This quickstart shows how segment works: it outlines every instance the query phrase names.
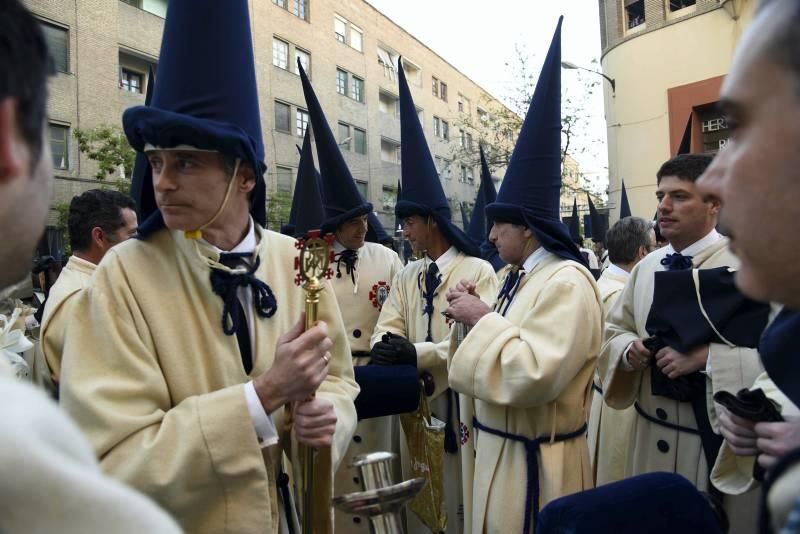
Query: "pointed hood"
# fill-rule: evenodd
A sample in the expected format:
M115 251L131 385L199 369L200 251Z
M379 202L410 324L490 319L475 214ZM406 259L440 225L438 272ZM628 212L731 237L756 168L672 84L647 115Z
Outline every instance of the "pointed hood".
M500 257L494 244L487 239L492 226L486 216L486 206L496 201L497 195L488 164L485 157L483 146L479 145L481 164L481 184L476 199L467 233L472 240L480 244L481 257L492 264L496 272L506 264Z
M310 131L307 130L303 142L288 225L283 228L282 232L296 237L307 234L309 230L320 229L324 221L324 207L320 183L320 174L316 171L310 139Z
M126 110L123 116L123 128L132 147L138 152L143 152L147 144L162 148L173 148L180 145L187 145L200 149L217 151L231 158L238 158L253 168L256 178L250 211L256 223L266 225L266 211L264 174L266 170L247 0L169 0L159 60L158 77L150 106L137 106ZM164 225L156 208L151 186L137 185L131 189L140 193L140 207L144 224L139 228L142 237Z
M596 243L605 243L605 238L607 231L607 217L599 213L594 205L590 195L587 192L587 199L590 213L589 216L589 228L587 232L591 237L592 241Z
M480 257L479 247L460 229L453 224L451 218L451 211L430 152L403 69L402 58L398 62L400 106L401 138L401 159L402 199L398 200L395 209L396 215L402 219L411 215L431 216L448 242L462 252L468 255Z
M375 212L371 211L368 215L368 228L366 236L366 241L383 244L392 241L393 243L393 238L387 233L383 225L378 218Z
M620 219L632 216L631 211L626 190L623 179L621 183L620 208Z
M691 153L692 123L692 114L690 113L684 133L680 144L678 150L677 155L686 154Z
M561 28L564 17L560 17L525 119L495 203L486 207L487 214L490 219L529 226L545 249L563 258L586 264L576 245L571 240L567 229L560 220L561 158Z
M325 202L325 219L322 229L323 233L333 232L344 223L354 218L368 214L374 207L362 197L351 174L310 82L302 65L297 61L305 98L315 139L322 181L322 195Z
M574 197L573 201L573 205L572 212L569 222L569 228L570 236L574 241L578 241L583 240L580 231L580 220L578 215L577 202L577 197Z

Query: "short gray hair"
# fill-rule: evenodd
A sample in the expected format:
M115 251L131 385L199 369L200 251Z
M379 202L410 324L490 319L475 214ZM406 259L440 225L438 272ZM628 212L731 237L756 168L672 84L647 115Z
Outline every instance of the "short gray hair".
M609 254L609 261L614 264L629 264L636 260L640 247L648 248L651 244L650 237L650 233L653 229L652 223L641 218L637 217L626 217L616 222L607 233L606 242Z

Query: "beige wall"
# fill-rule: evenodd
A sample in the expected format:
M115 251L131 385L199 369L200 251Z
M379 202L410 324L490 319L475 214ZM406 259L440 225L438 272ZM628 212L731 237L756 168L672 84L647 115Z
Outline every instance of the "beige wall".
M490 112L497 102L481 88L436 54L363 0L308 0L309 20L302 20L268 0L252 0L250 7L263 133L268 167L267 183L272 191L276 187L277 166L290 167L295 175L299 157L294 146L303 140L294 134L295 107L306 108L299 77L293 71L293 46L310 52L312 82L335 135L340 121L366 130L367 154L343 151L355 179L368 182L368 195L386 226L394 221L393 207L384 205L383 186L395 187L400 175L400 164L381 161L381 137L400 142L399 119L379 111L379 89L398 96L397 82L385 77L383 67L378 63L377 46L382 43L422 68L420 84L411 87L417 106L423 109L425 133L433 154L449 160L453 159L459 143L457 100L460 92L470 100L473 116L478 106ZM37 17L66 27L69 31L70 49L70 72L56 75L50 83L49 118L72 127L89 128L102 124L121 125L121 111L144 102L144 96L119 90L119 52L138 60L157 62L164 19L157 15L116 0L25 0ZM67 202L73 195L99 184L91 179L96 171L95 164L79 154L71 138L69 169L55 172L54 203ZM479 184L479 167L473 169L474 183L460 183L458 164L453 164L449 177L441 178L448 198L473 203ZM361 103L336 93L335 76L337 66L365 80L365 100ZM336 40L334 34L334 15L340 15L364 31L362 52ZM274 129L274 103L277 99L292 105L292 135ZM290 43L289 71L272 65L273 36ZM450 142L445 142L433 136L433 115L450 121ZM448 102L432 97L432 75L448 84ZM453 222L460 223L460 210L454 209ZM145 0L143 8L164 3ZM478 144L475 138L473 149L477 154ZM502 176L503 168L494 173ZM53 211L50 222L56 221Z
M725 7L708 10L699 8L684 17L660 22L656 29L645 29L620 39L605 51L601 61L604 72L616 81L616 92L612 93L609 84L604 85L605 108L608 131L609 199L612 223L619 216L620 180L624 179L633 215L651 218L656 210L655 190L657 169L671 156L668 90L725 75L730 67L736 43L744 27L752 18L755 2L751 0L738 0ZM605 27L607 32L623 31L615 26L613 14L621 12L621 4L601 0L601 14L606 14ZM648 26L654 26L648 13ZM687 120L682 117L681 129Z

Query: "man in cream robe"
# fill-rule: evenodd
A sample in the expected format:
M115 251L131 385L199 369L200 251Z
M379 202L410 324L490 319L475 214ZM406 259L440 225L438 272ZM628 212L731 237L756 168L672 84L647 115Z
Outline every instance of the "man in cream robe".
M113 531L122 534L158 533L177 534L181 531L173 520L149 499L102 473L90 444L69 417L42 392L16 378L6 351L14 347L2 339L0 354L0 473L0 533L46 533L81 534ZM52 187L52 161L46 140L47 85L52 66L40 21L17 0L0 2L0 66L0 216L0 227L4 231L0 246L0 293L29 275L34 251L44 231ZM0 338L9 325L2 324Z
M149 172L134 173L134 187L142 217L138 238L110 249L79 298L66 340L61 387L62 404L88 435L105 471L146 493L171 512L187 531L195 533L278 533L291 516L288 473L282 471L283 455L302 444L316 449L311 513L315 533L332 531L332 478L355 427L354 399L357 394L347 337L331 286L326 284L319 302L316 324L304 327L305 295L295 283L298 250L294 239L262 229L266 219L264 147L261 132L247 1L173 0L167 15L153 105L127 109L122 124L131 146L146 157ZM191 55L216 64L214 72L195 68L185 60Z
M119 192L96 189L87 191L71 199L69 219L72 255L50 290L42 317L39 346L34 373L36 380L56 395L66 328L73 317L72 306L76 300L76 295L86 286L98 263L111 247L130 238L136 233L137 219L133 200Z
M472 480L471 496L465 495L466 532L476 534L484 532L525 533L535 532L538 509L555 498L593 487L586 437L586 419L588 415L592 379L602 339L602 306L597 287L584 259L559 217L560 192L559 130L551 125L560 123L560 25L559 21L519 138L495 203L487 205L486 214L494 222L489 238L510 268L492 309L477 297L473 284L464 280L448 294L448 315L472 328L448 360L450 387L474 401L474 467L468 472L465 463L464 477ZM461 456L471 456L468 448Z
M395 215L403 221L404 234L421 259L407 264L394 278L389 296L384 304L370 342L372 363L382 365L415 365L421 376L431 376L433 383L430 407L433 414L445 423L444 488L448 533L461 534L463 530L461 468L458 450L458 402L453 392L449 390L447 371L447 353L452 322L444 316L447 290L465 278L477 286L478 293L488 301L494 295L497 283L494 270L488 262L481 260L479 247L459 228L452 223L450 209L420 123L402 65L398 64L399 81L401 133L403 146L401 171L402 196L395 206ZM414 513L408 513L408 529L411 534L427 531ZM404 477L409 474L409 456L406 450L405 437L400 437Z
M596 374L593 386L593 397L589 420L588 440L594 473L594 480L596 486L624 479L624 467L627 460L635 412L632 407L622 410L611 409L603 402L602 391L602 383ZM610 255L613 259L597 282L603 305L605 318L622 291L629 277L630 271L651 251L655 249L655 235L651 224L643 219L630 217L619 220L609 231L607 237Z
M674 376L700 371L705 372L708 396L722 390L734 393L750 385L762 371L757 350L715 343L695 349L687 356L667 348L654 355L642 350L641 340L650 337L645 327L653 299L655 272L665 270L672 261L688 262L695 270L722 267L736 268L738 261L729 251L726 239L714 230L720 203L699 194L695 182L710 163L710 157L697 155L681 155L665 163L658 173L659 222L662 233L671 244L652 253L636 266L623 292L610 312L598 371L604 387L604 400L611 408L622 409L634 406L639 415L634 423L632 451L625 466L625 477L656 471L674 472L687 478L701 490L708 488L709 468L702 446L697 423L691 404L651 394L650 365L658 365L665 374L675 372ZM733 524L740 524L747 530L753 520L752 507L730 504L725 505ZM716 416L713 403L709 401L707 408L711 428L716 430Z

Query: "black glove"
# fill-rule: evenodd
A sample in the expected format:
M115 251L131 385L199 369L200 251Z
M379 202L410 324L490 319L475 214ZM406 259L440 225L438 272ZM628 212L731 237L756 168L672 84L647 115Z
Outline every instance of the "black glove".
M417 367L417 357L416 350L413 344L403 337L391 333L387 333L382 336L382 340L373 346L371 352L371 363L378 365L409 365Z

